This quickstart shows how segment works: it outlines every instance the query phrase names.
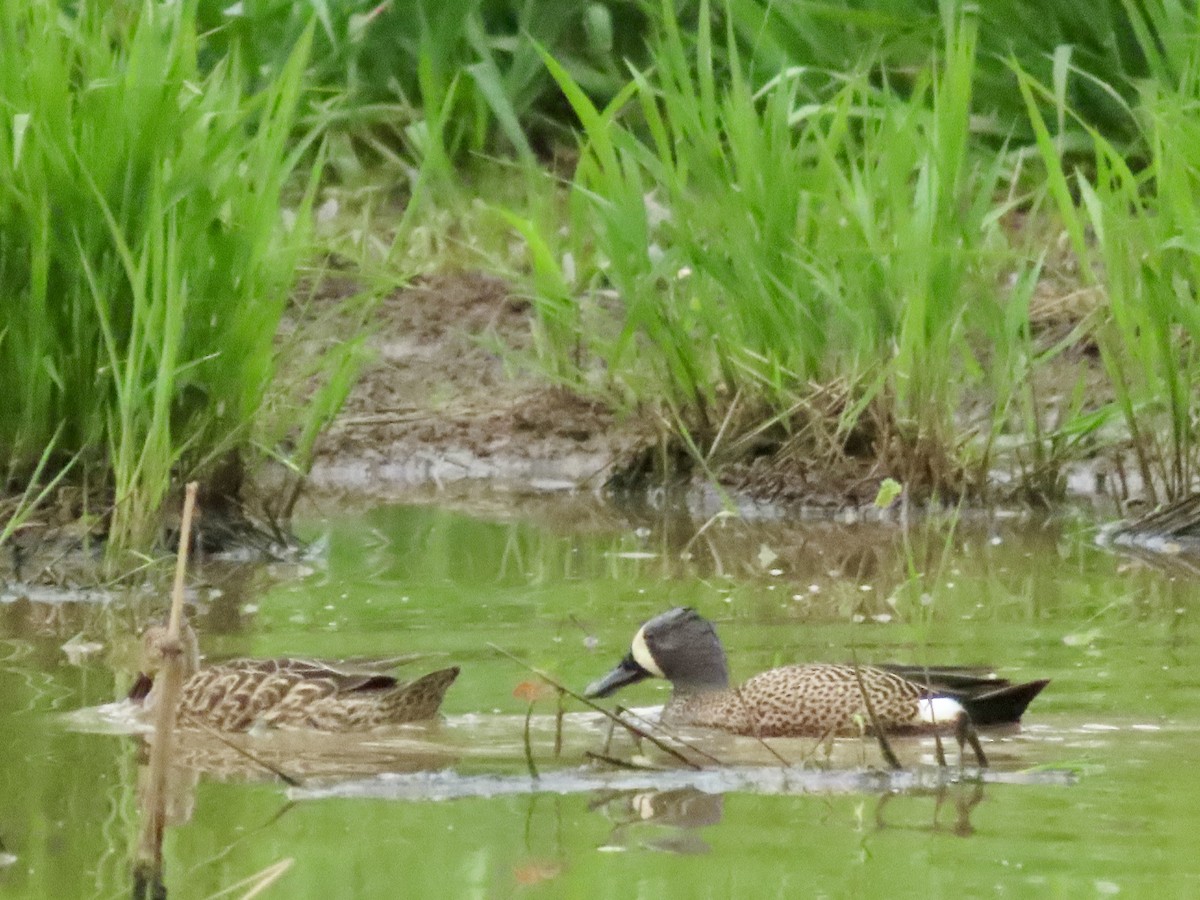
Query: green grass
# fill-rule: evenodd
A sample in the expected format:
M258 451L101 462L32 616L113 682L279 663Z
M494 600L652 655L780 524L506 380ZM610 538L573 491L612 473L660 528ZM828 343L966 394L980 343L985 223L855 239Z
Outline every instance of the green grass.
M29 475L51 442L61 459L78 458L108 483L113 501L110 534L114 548L150 546L173 475L208 471L225 454L243 450L256 440L271 446L290 423L267 423L260 416L275 373L275 336L306 240L310 190L293 210L293 225L285 227L282 195L304 146L293 142L308 48L306 35L272 87L249 96L235 59L201 71L193 4L122 6L86 2L65 16L54 2L7 5L0 18L0 104L10 125L0 129L0 281L6 293L0 311L0 388L12 399L0 412L0 449L14 478Z
M616 92L624 81L623 57L643 55L644 17L636 0L612 0L583 4L546 2L542 0L397 0L387 3L359 0L336 4L298 4L282 0L251 0L233 7L223 0L201 0L197 10L213 60L236 53L261 84L269 84L284 67L288 53L315 13L318 24L308 76L310 111L342 138L345 150L368 163L395 153L418 163L430 155L458 163L479 152L511 152L528 159L552 135L566 132L553 107L558 95L536 51L534 41L551 48L579 81L600 94Z
M1025 70L1043 83L1051 83L1057 68L1068 67L1074 76L1064 83L1064 98L1079 119L1065 136L1076 149L1086 149L1090 127L1119 144L1134 145L1138 128L1128 112L1142 82L1149 78L1165 86L1173 84L1185 64L1196 25L1196 10L1178 2L1136 3L1114 0L1083 6L1075 0L1058 0L1034 5L1016 0L995 0L969 7L977 21L978 54L974 77L978 134L994 143L1015 137L1027 142L1034 137L1007 59L1018 58ZM968 5L908 0L868 0L790 4L759 0L731 0L715 10L732 24L749 76L761 83L788 66L804 66L834 71L850 70L868 60L899 85L924 65L930 52L941 45L944 8Z
M996 466L1017 476L1009 492L1041 501L1061 498L1069 464L1102 451L1121 461L1128 449L1153 499L1184 494L1195 477L1192 246L1195 51L1171 29L1197 29L1195 17L1171 5L1144 10L1110 4L1083 24L1079 46L1055 45L1073 7L1054 5L1042 29L1011 3L974 12L948 1L924 16L916 4L790 8L731 1L687 8L689 31L668 2L657 9L650 67L634 73L627 89L602 107L549 53L545 61L581 124L581 158L569 187L569 224L510 214L528 246L542 366L550 377L623 406L660 405L683 446L708 469L766 446L811 460L863 455L918 493L989 496ZM1079 266L1078 287L1101 284L1103 303L1064 336L1043 335L1029 313L1051 251L1040 239L1061 229ZM1080 356L1096 342L1109 388L1091 386ZM1013 228L1014 215L1027 216L1035 227Z
M955 416L964 390L994 390L971 339L981 333L994 343L988 356L1008 358L1023 332L1008 325L995 282L1011 256L1001 224L1006 157L973 146L969 131L976 30L972 22L948 12L944 46L902 93L875 82L868 65L849 73L785 72L757 88L739 74L737 42L731 32L722 45L733 66L728 81L720 79L713 61L716 44L702 3L699 33L689 45L665 6L653 74L637 74L630 86L638 115L622 108L623 95L600 111L562 68L546 58L582 124L586 143L572 184L571 225L564 247L526 221L521 227L531 246L547 369L582 388L598 387L623 402L662 395L700 453L711 454L726 431L725 423L739 404L789 430L825 431L818 443L840 447L854 431L869 427L878 454L893 459L900 480L932 487L957 485ZM834 384L838 409L825 403Z
M1200 286L1200 216L1195 208L1200 191L1200 128L1194 120L1200 105L1200 83L1195 74L1200 55L1193 42L1187 59L1173 59L1180 75L1172 87L1148 81L1135 111L1145 165L1135 169L1120 148L1102 133L1091 133L1094 155L1089 168L1071 168L1061 152L1055 132L1042 114L1042 105L1053 98L1017 68L1048 179L1047 189L1065 223L1085 280L1102 288L1107 312L1096 331L1096 340L1137 470L1152 501L1174 499L1189 493L1200 469L1196 437L1195 391L1200 384L1200 357L1197 353L1200 325L1194 302Z

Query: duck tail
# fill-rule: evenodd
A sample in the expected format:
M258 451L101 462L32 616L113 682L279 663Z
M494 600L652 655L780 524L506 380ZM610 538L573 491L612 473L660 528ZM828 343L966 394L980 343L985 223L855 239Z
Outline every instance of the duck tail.
M1018 684L1006 684L989 691L974 692L956 697L967 711L972 723L978 727L1018 723L1028 706L1049 682L1049 678Z
M398 688L390 692L384 702L384 719L394 723L417 721L436 717L446 692L456 679L461 669L456 666L435 671Z

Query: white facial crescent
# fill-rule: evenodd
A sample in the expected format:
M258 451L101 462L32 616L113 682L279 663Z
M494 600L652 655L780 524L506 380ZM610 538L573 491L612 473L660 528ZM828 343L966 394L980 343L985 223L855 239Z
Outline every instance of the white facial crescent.
M656 677L665 678L665 675L654 659L645 641L643 625L636 634L633 640L631 648L632 655L637 664Z

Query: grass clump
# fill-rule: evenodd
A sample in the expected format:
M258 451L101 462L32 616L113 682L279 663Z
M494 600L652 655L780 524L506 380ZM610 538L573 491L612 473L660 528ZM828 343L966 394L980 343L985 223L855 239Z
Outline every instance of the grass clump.
M400 155L415 164L432 157L446 170L474 153L500 151L530 159L550 135L565 131L555 111L556 91L535 49L535 41L551 49L581 83L599 94L614 93L624 81L623 57L643 55L644 17L635 0L613 0L580 4L524 0L398 0L381 3L371 0L309 6L281 0L252 0L232 6L224 0L201 0L197 11L216 59L237 53L263 85L271 83L287 61L283 49L293 46L315 12L318 21L309 76L311 111L334 130L347 169Z
M949 1L780 4L757 0L561 3L509 0L373 3L308 8L279 2L59 5L37 0L0 9L0 387L19 400L0 410L0 447L12 483L75 472L111 497L113 546L147 546L172 479L212 473L256 449L276 454L286 434L300 468L324 426L354 378L357 344L325 340L321 351L281 367L278 333L299 266L311 259L310 208L322 176L328 203L366 197L362 213L323 249L383 294L439 253L475 262L484 243L512 250L492 211L498 197L517 197L502 220L523 236L539 366L555 382L626 407L656 407L678 453L709 470L766 453L816 466L848 458L903 482L913 494L985 492L997 465L1018 469L1026 494L1053 499L1064 491L1064 461L1102 447L1119 423L1140 482L1167 498L1187 490L1200 470L1196 425L1196 203L1197 16L1183 5L1106 4L1082 22L1069 4L1051 3L1035 16L1014 0L974 7ZM1041 335L1030 311L1050 249L1036 243L1061 231L1098 306L1065 334ZM1111 404L1081 375L1068 399L1051 363L1096 349ZM470 181L480 155L506 153L502 186ZM545 188L573 157L554 140L577 126L578 161L561 194Z
M955 416L968 390L995 395L999 359L1011 363L1025 334L1007 320L998 284L1002 265L1012 264L1001 225L1004 157L980 151L971 141L970 122L976 43L975 20L946 6L943 47L902 92L880 83L867 65L845 75L791 68L757 87L741 75L736 37L730 30L723 45L731 63L728 82L719 78L706 4L701 4L694 53L664 3L652 75L636 74L628 90L606 109L597 109L562 68L547 60L582 124L585 142L571 189L571 228L563 240L521 223L534 251L534 285L547 369L584 389L602 390L626 402L662 395L695 451L706 456L733 437L728 427L735 408L754 411L740 425L756 436L766 420L778 435L813 453L841 452L857 441L916 489L959 488L963 469ZM973 341L982 335L993 345L983 360ZM637 100L636 118L622 107L627 96Z
M282 193L302 150L292 143L310 35L306 31L273 85L254 95L246 94L236 58L201 71L194 2L133 5L83 2L66 12L49 0L32 0L0 9L0 183L0 389L11 401L0 410L0 449L12 479L28 476L51 441L61 459L80 458L113 497L110 534L114 547L146 547L152 542L160 507L177 469L199 472L261 440L269 447L278 437L260 417L275 374L275 336L306 240L308 198L302 199L286 227Z
M1154 59L1159 78L1144 82L1139 102L1129 117L1138 124L1139 167L1109 137L1093 129L1090 134L1094 152L1087 164L1072 165L1059 138L1062 128L1048 122L1042 110L1049 105L1060 123L1075 113L1015 65L1048 178L1046 189L1066 227L1085 282L1101 290L1105 302L1093 334L1112 394L1110 413L1123 421L1126 442L1139 484L1152 502L1177 499L1190 492L1200 472L1200 445L1197 440L1195 399L1200 383L1200 320L1195 308L1200 285L1200 129L1195 116L1200 107L1200 57L1192 21L1193 40L1183 59L1178 45L1168 45Z
M569 226L512 215L529 248L541 364L556 380L627 406L659 404L681 447L708 469L766 452L819 468L826 462L858 456L878 474L900 478L914 494L991 495L997 470L1009 474L1007 492L1042 503L1063 497L1070 464L1102 453L1120 485L1157 501L1186 494L1200 472L1196 422L1195 222L1197 18L1184 8L1109 4L1086 22L1072 23L1065 6L1053 4L1034 20L1015 4L938 4L935 16L911 4L781 7L749 0L730 0L716 7L661 4L653 21L652 65L603 107L547 53L546 62L581 124L581 159L569 186ZM1041 321L1051 283L1043 269L1071 258L1070 289L1091 305L1064 330Z

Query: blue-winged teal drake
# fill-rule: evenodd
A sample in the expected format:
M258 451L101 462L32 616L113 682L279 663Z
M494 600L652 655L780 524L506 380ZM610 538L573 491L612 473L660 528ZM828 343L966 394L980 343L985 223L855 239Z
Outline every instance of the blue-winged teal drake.
M295 727L334 732L367 730L378 726L426 720L436 716L445 693L460 672L457 666L438 670L406 684L380 668L366 664L350 666L326 661L290 658L268 659L236 659L201 667L195 631L185 624L182 634L184 675L179 708L180 724L199 723L221 731L240 732L259 725ZM162 668L167 631L164 626L151 626L143 636L143 669L130 693L130 698L152 708L155 699L154 676Z
M945 732L963 734L968 727L1016 723L1048 680L1016 684L973 669L859 666L839 664L790 665L762 672L735 689L730 687L725 653L712 624L690 608L677 608L650 619L634 635L631 650L612 671L586 688L586 697L604 698L625 686L653 676L670 680L674 691L661 716L664 725L710 727L733 733L766 737L801 736L855 736L871 732L873 723L888 734Z

